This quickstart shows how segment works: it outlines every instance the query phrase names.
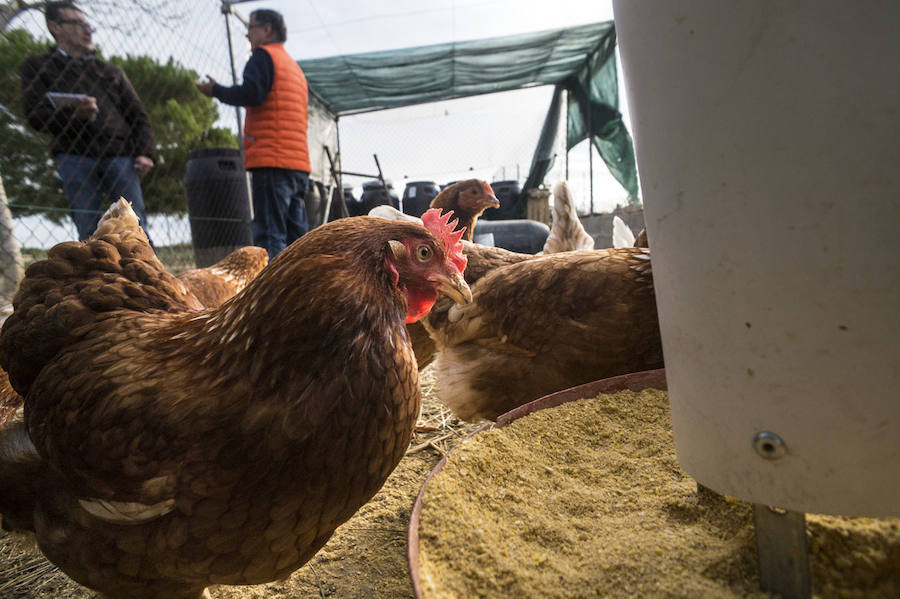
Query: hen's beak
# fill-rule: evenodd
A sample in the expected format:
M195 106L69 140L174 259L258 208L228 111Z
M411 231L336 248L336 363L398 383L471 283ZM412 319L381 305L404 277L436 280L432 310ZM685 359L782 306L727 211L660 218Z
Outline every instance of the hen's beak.
M465 281L461 273L457 272L449 276L439 275L434 276L432 280L438 283L438 293L445 295L458 304L467 304L472 302L472 294L468 285Z
M491 196L486 196L479 200L479 205L482 209L493 208L500 208L500 202L495 195L489 195Z

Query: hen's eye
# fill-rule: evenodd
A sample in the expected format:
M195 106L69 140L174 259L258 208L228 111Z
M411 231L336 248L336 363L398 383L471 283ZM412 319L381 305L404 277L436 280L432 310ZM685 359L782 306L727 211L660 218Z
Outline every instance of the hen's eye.
M415 251L418 260L424 262L430 259L432 255L432 249L429 245L418 245Z

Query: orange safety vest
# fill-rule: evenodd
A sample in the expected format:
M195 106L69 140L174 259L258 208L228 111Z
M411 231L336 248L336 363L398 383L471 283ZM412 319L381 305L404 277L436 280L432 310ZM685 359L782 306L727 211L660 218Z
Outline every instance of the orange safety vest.
M244 164L247 169L258 167L273 167L310 172L310 163L307 139L308 119L308 90L306 78L301 68L289 55L280 42L259 46L271 56L274 66L274 79L270 90L262 105L246 107L246 119L244 127Z

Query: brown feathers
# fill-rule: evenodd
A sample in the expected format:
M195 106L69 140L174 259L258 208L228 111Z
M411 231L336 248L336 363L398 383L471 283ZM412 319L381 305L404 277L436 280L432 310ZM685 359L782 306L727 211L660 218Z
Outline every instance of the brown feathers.
M649 250L632 248L556 253L493 269L472 285L473 303L457 307L440 302L423 322L437 345L436 373L441 399L459 417L468 420L491 419L508 410L549 393L594 380L662 366L662 349L657 317Z
M95 234L86 242L65 242L53 247L48 253L47 259L33 263L27 270L13 301L15 311L3 324L0 342L0 363L7 369L13 387L24 394L43 365L61 349L75 342L87 332L100 314L122 309L145 312L202 309L202 305L180 280L169 273L155 255L127 202L120 200L102 218Z
M236 250L212 266L186 271L177 276L205 307L215 307L232 297L246 286L268 263L268 255L265 249L253 246L247 246Z

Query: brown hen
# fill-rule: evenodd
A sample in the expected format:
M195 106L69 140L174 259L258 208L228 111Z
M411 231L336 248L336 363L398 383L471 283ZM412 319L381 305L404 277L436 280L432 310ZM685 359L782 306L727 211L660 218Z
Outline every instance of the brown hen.
M342 219L315 229L282 252L244 290L215 309L197 310L136 239L125 214L107 219L110 227L87 242L51 249L48 260L32 266L16 298L16 309L0 335L0 362L25 398L25 424L4 431L0 445L1 506L13 505L13 525L33 529L42 552L72 578L111 597L156 598L198 598L209 584L255 584L285 577L308 560L347 519L378 490L406 451L419 406L417 368L404 323L426 313L440 292L464 303L472 297L460 273L465 264L456 236L427 212L424 226L363 217Z
M459 226L465 228L463 239L471 242L474 237L474 228L478 218L487 208L498 208L500 203L489 184L485 180L475 179L469 179L452 184L443 189L430 203L430 207L452 212L459 221Z
M503 413L538 397L580 384L617 375L663 367L663 359L649 251L638 247L549 254L490 270L472 286L473 300L469 305L456 307L439 302L422 322L435 341L437 348L435 371L441 401L463 420L493 419Z

